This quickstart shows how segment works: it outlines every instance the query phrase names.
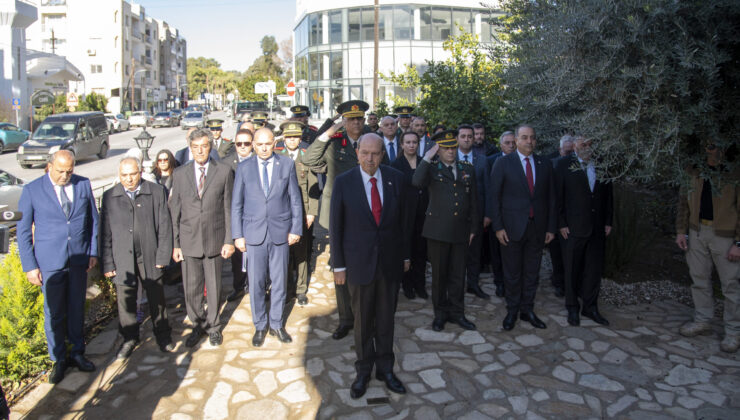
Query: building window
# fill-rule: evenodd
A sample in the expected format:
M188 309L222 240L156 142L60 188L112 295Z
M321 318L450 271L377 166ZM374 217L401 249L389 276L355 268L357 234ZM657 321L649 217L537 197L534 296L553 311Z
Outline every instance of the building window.
M331 53L331 65L330 63L331 70L330 79L343 79L343 68L342 51L336 51Z
M98 73L102 73L102 65L98 65L95 64L91 65L91 73L95 74Z
M492 22L492 15L485 13L481 13L481 24L480 41L486 43L493 41L492 32L493 27Z
M394 9L393 27L394 31L394 38L397 40L406 40L413 39L414 35L413 26L413 9L409 6L396 6Z
M371 8L363 8L362 11L361 31L363 36L362 41L374 41L374 10Z
M445 40L450 37L451 31L451 9L447 8L432 8L431 18L432 24L432 40Z
M322 22L321 16L318 14L312 14L309 18L309 29L310 33L309 40L309 45L311 46L320 45L322 41L322 34L321 30Z
M348 12L348 42L357 42L361 41L361 9L350 9Z
M342 43L342 14L341 10L337 10L329 12L329 43Z
M309 53L309 80L315 81L316 80L320 80L320 70L321 66L320 59L320 55L317 53Z
M471 9L452 9L452 36L458 36L462 34L460 27L462 27L462 30L469 33L474 33L473 25L474 21L471 18Z
M432 40L432 22L431 7L420 8L420 40Z

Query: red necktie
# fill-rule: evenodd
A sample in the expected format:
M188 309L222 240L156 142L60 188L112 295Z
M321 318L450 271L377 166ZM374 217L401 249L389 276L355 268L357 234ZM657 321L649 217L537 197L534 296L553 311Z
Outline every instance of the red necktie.
M379 191L377 187L377 179L373 177L369 179L372 185L371 188L371 199L372 207L371 209L377 225L379 225L381 217L382 207Z
M531 197L534 195L534 178L531 164L528 157L525 157L526 167L526 177ZM533 218L534 216L533 206L530 206L529 217Z

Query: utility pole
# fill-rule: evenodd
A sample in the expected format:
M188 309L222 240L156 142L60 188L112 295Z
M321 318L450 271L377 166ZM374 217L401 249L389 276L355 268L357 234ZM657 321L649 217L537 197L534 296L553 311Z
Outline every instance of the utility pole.
M134 80L135 72L135 59L132 58L132 66L130 75L131 91L130 90L131 98L131 111L133 114L134 110L134 99L135 79Z
M373 86L373 110L377 109L378 97L378 83L379 47L379 0L375 0L374 3L374 63Z
M54 31L54 30L52 27L51 34L52 54L55 54L55 43L57 39L55 36Z

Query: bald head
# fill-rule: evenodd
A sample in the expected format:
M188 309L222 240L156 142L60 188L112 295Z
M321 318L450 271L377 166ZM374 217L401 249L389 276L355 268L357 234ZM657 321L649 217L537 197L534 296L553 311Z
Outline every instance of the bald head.
M369 145L373 145L371 144L375 143L379 144L382 149L383 145L384 147L383 140L380 136L375 133L366 133L359 138L358 143L358 147L359 149L361 143L367 141Z
M66 162L71 162L73 166L74 164L74 155L71 151L67 150L60 150L52 154L50 161L50 163L54 164L53 163L58 160Z
M256 154L259 158L264 160L268 159L272 156L275 144L274 135L273 131L268 128L259 128L254 134L253 146Z
M51 155L51 159L48 165L48 172L52 182L56 185L63 186L67 184L70 180L74 170L75 158L73 153L67 150L60 150Z
M362 135L358 141L358 150L357 152L358 158L362 171L371 176L375 174L382 160L384 153L384 143L381 137L374 133L369 133Z

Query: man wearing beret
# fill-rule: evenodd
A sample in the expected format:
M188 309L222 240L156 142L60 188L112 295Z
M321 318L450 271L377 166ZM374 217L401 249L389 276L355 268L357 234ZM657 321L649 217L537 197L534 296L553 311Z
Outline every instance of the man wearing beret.
M475 170L471 164L457 159L457 142L455 130L446 130L435 134L432 139L437 143L424 155L412 178L413 185L419 188L428 188L429 198L422 235L427 238L428 258L432 265L432 300L434 308L434 319L432 325L434 331L442 331L446 322L456 323L465 330L475 330L476 326L464 316L464 294L466 259L466 252L475 235L480 234L481 224L473 222L481 219L478 209ZM432 159L435 155L439 155L439 161L433 164Z

